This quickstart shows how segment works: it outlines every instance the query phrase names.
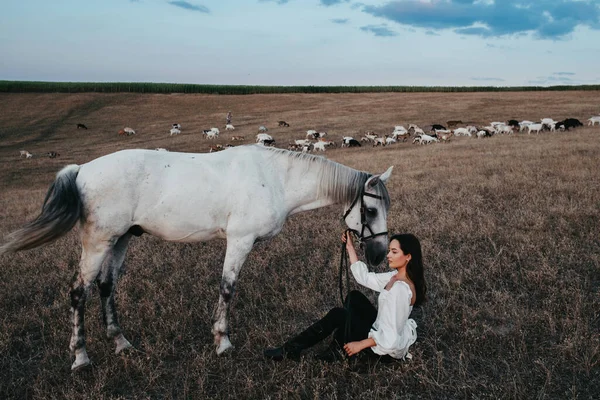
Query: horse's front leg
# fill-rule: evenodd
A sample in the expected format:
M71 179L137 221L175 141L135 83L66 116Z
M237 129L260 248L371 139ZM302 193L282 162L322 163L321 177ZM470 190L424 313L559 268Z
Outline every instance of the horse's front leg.
M236 282L241 268L253 246L255 239L254 235L253 237L233 238L228 237L227 242L227 247L220 289L220 294L218 304L214 316L214 323L212 331L215 340L216 352L219 355L233 347L228 336L228 313L230 304L234 294Z

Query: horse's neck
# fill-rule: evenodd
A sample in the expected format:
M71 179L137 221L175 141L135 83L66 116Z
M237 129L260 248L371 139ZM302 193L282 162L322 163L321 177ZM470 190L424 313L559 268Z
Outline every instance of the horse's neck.
M334 198L326 193L319 193L319 172L318 168L312 169L307 170L303 168L289 169L285 180L286 184L286 203L290 210L289 215L304 211L307 211L324 207L338 203Z

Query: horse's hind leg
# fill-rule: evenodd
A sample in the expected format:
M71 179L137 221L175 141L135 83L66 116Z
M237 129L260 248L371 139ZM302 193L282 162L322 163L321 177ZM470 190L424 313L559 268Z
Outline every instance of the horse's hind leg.
M255 238L253 236L239 239L228 239L221 284L220 285L220 293L218 305L214 317L214 323L212 331L215 340L216 352L219 355L233 347L228 336L228 323L227 319L230 303L233 297L236 283L239 272L253 246Z
M70 349L75 355L75 360L70 369L75 370L87 366L90 362L86 351L85 340L84 316L86 299L89 292L89 288L99 274L102 265L112 248L114 242L110 242L105 240L99 240L88 236L82 239L83 247L80 264L80 270L70 292L72 320L72 334L70 342Z
M115 355L126 349L132 346L124 336L118 322L115 300L115 291L117 282L120 275L121 269L126 253L127 247L131 234L128 233L119 238L103 265L102 269L96 281L99 289L101 299L103 319L106 327L106 332L107 338L114 340L116 346Z

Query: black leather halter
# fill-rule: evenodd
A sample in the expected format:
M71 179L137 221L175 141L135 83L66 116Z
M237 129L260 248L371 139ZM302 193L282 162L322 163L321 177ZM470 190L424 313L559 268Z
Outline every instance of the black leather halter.
M374 233L367 221L366 214L366 209L364 201L364 197L370 197L381 200L384 198L382 196L366 192L362 189L357 195L354 199L349 208L344 214L343 218L345 222L345 220L352 210L357 203L360 197L360 208L361 222L362 228L360 233L353 229L348 229L351 231L357 236L360 242L364 242L371 239L381 235L386 235L389 233L386 231L378 233ZM365 229L369 229L370 235L365 237Z

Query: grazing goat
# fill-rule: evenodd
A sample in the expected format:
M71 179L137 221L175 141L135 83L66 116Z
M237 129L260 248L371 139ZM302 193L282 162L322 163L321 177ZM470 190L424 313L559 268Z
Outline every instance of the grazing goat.
M170 128L170 136L175 135L177 135L181 133L181 131L180 130L176 128L172 128L171 130Z
M446 131L449 133L442 133L438 135L439 140L445 143L450 141L451 137L453 136L453 132L449 130Z
M320 137L318 141L324 143L325 146L328 147L336 147L336 143L333 141L328 141Z
M77 125L77 129L83 129L87 130L88 129L86 125L79 123Z
M31 154L28 151L24 150L20 150L20 157L27 156L27 154Z
M209 153L216 152L223 150L224 150L223 146L219 144L217 144L215 145L210 147Z
M265 126L261 125L260 127L259 125L258 131L259 133L263 133L268 131L268 128Z
M360 142L358 140L350 138L351 139L347 141L346 144L347 147L361 147L360 144Z
M388 136L386 135L383 137L376 137L373 141L373 147L379 146L380 144L383 148L386 144L386 140Z
M421 134L423 135L420 135L420 144L430 144L435 142L439 142L439 139L436 137L429 135L425 134Z
M469 134L464 136L469 136L469 138L472 134L476 134L478 131L477 127L472 125L469 125L465 128Z
M508 125L501 125L496 127L496 133L505 134L512 134L513 132L513 127Z
M516 129L520 128L519 122L516 120L512 119L507 121L506 125L510 126L514 129Z
M219 132L218 128L214 128L214 127L209 130L203 130L203 135L204 135L209 139L213 139L219 136Z
M366 133L365 136L366 139L371 141L375 141L375 139L379 136L374 132L370 131Z
M178 123L173 123L172 126L173 129L178 129L180 130L182 128L180 124Z
M453 134L457 136L470 136L471 134L471 132L466 128L461 128L463 127L454 129Z
M311 143L310 139L296 139L294 141L296 145L304 146L305 145L309 145Z
M245 136L232 136L231 139L231 141L243 141L245 140Z
M526 120L522 120L524 121L519 122L519 132L523 131L523 130L529 126L530 125L535 123L532 121Z
M397 142L397 140L395 138L391 137L386 137L385 142L386 145L390 145Z
M283 121L278 121L278 126L281 127L288 127L290 126L287 122Z
M568 118L558 123L557 124L558 127L559 123L561 124L563 130L567 130L570 128L576 128L584 125L578 119L572 118Z
M256 135L256 143L262 143L266 140L273 140L273 138L268 134L264 133L260 133Z
M314 139L318 138L318 132L315 130L314 130L310 129L312 130L307 130L306 134L306 138L310 138L311 139L316 138Z
M531 124L527 126L528 130L528 134L531 134L532 131L535 131L537 135L542 130L544 125L541 123L537 123L535 124Z
M234 125L230 124L226 124L225 129L226 130L235 130L235 129Z
M313 149L316 150L323 151L323 153L326 149L325 148L325 142L321 141L318 141L313 144Z
M126 127L122 130L124 130L124 132L128 135L126 136L133 135L136 133L132 128Z
M588 122L588 126L594 126L596 122L600 125L600 116L593 116L587 120Z

